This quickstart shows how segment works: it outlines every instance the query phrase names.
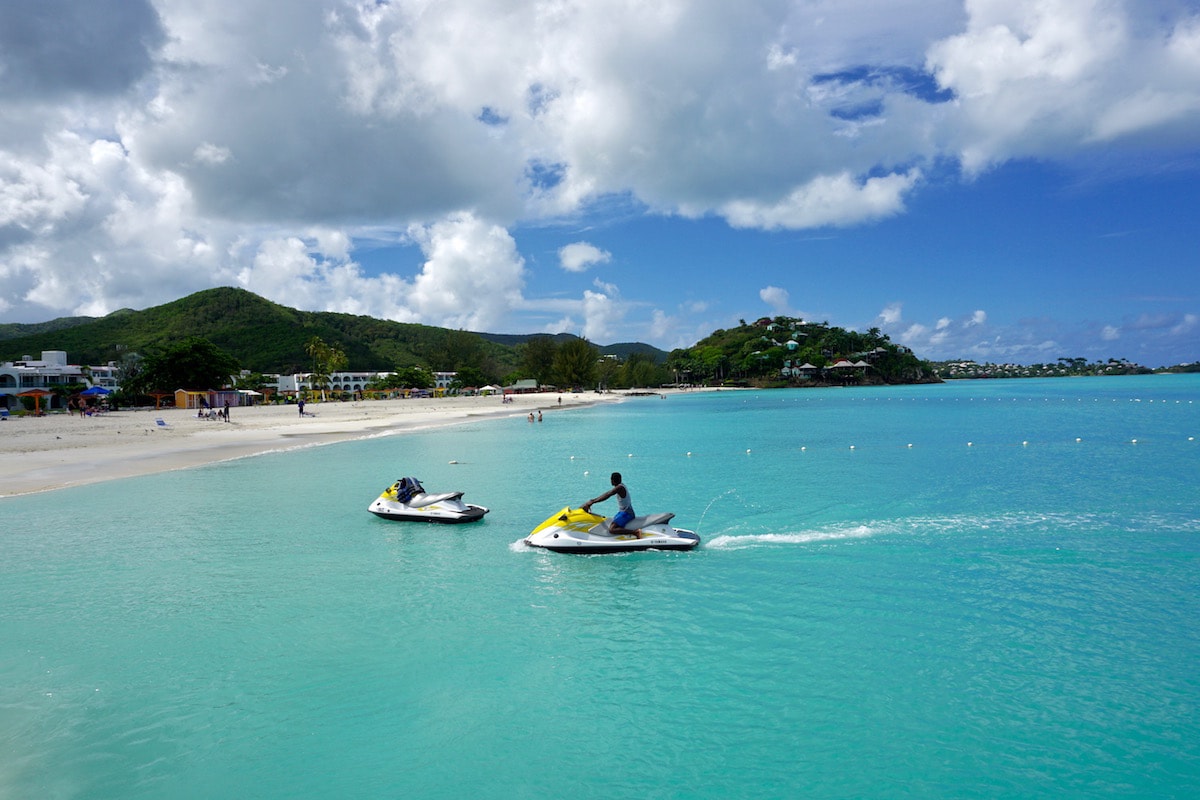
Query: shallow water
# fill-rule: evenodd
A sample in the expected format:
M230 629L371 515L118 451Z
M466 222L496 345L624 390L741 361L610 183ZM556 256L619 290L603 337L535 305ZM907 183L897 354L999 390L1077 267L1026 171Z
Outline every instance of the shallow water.
M531 425L523 416L258 457L214 466L0 501L0 797L545 797L1190 796L1200 782L1200 601L1196 594L1200 548L1200 382L1195 375L954 383L939 386L726 393L650 398L559 413ZM519 540L550 513L599 494L613 469L623 471L638 513L670 510L705 543L690 553L569 556L529 550ZM493 511L475 526L428 526L380 521L365 511L375 494L403 473L419 476L431 491L458 489Z

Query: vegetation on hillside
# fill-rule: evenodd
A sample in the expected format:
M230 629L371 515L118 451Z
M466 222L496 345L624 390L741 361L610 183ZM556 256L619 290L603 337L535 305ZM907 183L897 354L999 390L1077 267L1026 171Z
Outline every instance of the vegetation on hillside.
M671 351L666 366L677 383L706 384L716 383L767 386L862 383L912 383L938 380L931 365L915 356L908 348L894 344L877 327L863 333L787 317L762 318L751 324L741 321L737 328L716 331L692 347ZM832 366L842 359L868 366L849 369Z
M459 366L475 366L493 374L502 374L521 362L516 349L492 343L473 333L330 312L303 312L273 303L248 291L227 287L203 291L170 303L140 311L123 310L95 320L0 341L0 359L15 360L27 354L36 357L43 350L65 350L74 364L102 364L119 360L126 351L144 353L152 348L198 336L206 339L254 372L287 374L311 371L313 358L306 347L315 338L344 353L349 369L365 371L389 370L399 366L423 366L432 370L452 370Z
M15 360L47 350L65 350L73 364L118 364L120 382L145 388L163 388L147 378L161 371L166 355L197 347L197 340L252 375L246 384L261 385L266 374L315 373L317 388L328 383L321 378L337 371L394 372L406 388L428 388L434 372L457 372L462 387L531 379L563 389L650 389L673 383L774 386L861 383L910 383L938 379L931 366L875 329L862 333L786 317L765 318L711 334L692 347L666 354L648 345L631 343L601 347L569 334L519 336L475 333L331 312L305 312L281 306L242 289L220 287L142 311L121 310L102 318L45 327L13 338L0 338L0 360ZM833 366L840 358L864 365L850 369ZM192 385L173 375L171 389Z
M666 380L666 372L645 368L663 360L667 354L646 344L618 344L599 348L571 334L502 335L477 333L328 312L305 312L278 305L247 291L228 287L203 291L167 304L140 311L122 310L101 318L71 317L34 325L0 325L0 360L19 360L26 355L36 358L45 350L64 350L73 364L118 364L118 379L123 383L134 381L145 366L144 360L200 338L256 376L251 382L261 384L263 374L315 373L319 376L342 370L402 373L407 384L432 384L432 372L457 372L464 387L534 378L541 384L591 388L602 378L610 386L655 386ZM580 353L593 351L606 356L604 364L593 364L591 371L576 363ZM629 371L608 369L610 365L622 366L627 359L632 365Z
M554 373L554 357L562 347L584 341L570 334L542 335L485 334L329 312L306 312L282 306L242 289L226 287L199 292L176 301L141 311L121 310L102 318L70 317L34 325L14 324L0 326L0 360L18 360L27 354L36 359L43 350L64 350L73 364L116 364L132 378L144 356L199 336L238 362L242 368L257 374L329 373L341 369L378 372L418 368L427 372L458 372L468 386L535 378L541 383L558 383L566 376L568 386L580 377L575 371L564 377ZM619 362L633 355L636 362L658 363L667 354L646 344L618 344L597 348L601 354L616 354Z
M1091 362L1084 358L1059 357L1055 363L1040 363L1027 365L983 363L967 360L936 362L934 366L939 376L946 379L1051 377L1148 374L1154 371L1146 367L1121 359Z

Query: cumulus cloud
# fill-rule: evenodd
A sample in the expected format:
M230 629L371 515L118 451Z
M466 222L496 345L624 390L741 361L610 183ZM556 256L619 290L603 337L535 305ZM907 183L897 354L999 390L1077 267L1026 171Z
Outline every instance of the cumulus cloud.
M902 318L902 304L898 303L891 303L881 311L878 318L885 325L890 326L898 324Z
M522 299L524 261L517 251L514 240L502 227L484 222L469 214L459 214L432 225L414 227L410 232L428 258L415 280L408 304L424 320L448 327L480 331L492 330Z
M157 12L149 0L90 0L82 3L71 0L38 0L38 2L0 4L0 98L44 101L48 98L79 93L112 95L130 88L151 69L155 52L164 42L164 32Z
M630 216L713 221L750 233L871 225L903 215L926 184L951 172L979 173L1016 158L1075 158L1101 148L1171 145L1188 153L1200 145L1200 17L1189 4L1166 0L861 0L851 3L634 3L610 0L570 4L461 0L433 3L368 3L292 0L285 15L269 0L212 0L203 4L141 0L46 1L0 4L0 319L24 321L153 305L214 285L240 284L282 303L463 327L523 330L549 317L599 336L636 331L665 336L667 322L709 313L722 298L697 296L668 316L578 276L613 256L583 240L557 250L562 306L528 294L530 264L517 248L518 231L572 222L582 231L614 205ZM948 346L980 341L993 324L985 317L951 315L961 325L913 324L910 337ZM417 253L416 262L365 266L355 258L356 240L377 234ZM686 286L690 271L667 256L661 265ZM899 304L880 315L887 325L902 325ZM776 292L759 298L782 309L788 298Z
M1168 2L1129 3L1110 0L973 0L967 3L967 29L930 45L925 63L941 85L957 96L956 147L965 170L975 172L1012 158L1066 154L1087 144L1111 142L1130 135L1158 131L1172 135L1181 125L1195 130L1200 122L1200 59L1196 55L1198 16L1179 15L1179 8Z
M759 291L760 298L777 313L782 314L788 310L789 295L788 291L779 287L771 286L767 286Z
M593 265L610 262L612 254L586 242L575 242L562 247L558 252L561 268L569 272L584 272Z
M819 176L794 189L778 202L755 200L735 200L721 205L720 212L734 227L772 230L782 228L798 229L834 225L851 225L892 215L903 210L903 197L919 179L919 171L913 170L906 173L870 178L861 183L847 173L830 176Z

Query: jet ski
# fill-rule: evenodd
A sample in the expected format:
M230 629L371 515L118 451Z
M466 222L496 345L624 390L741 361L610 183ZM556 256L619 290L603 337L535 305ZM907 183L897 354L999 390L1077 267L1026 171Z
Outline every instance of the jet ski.
M400 479L386 489L381 494L368 508L370 512L382 518L392 520L443 523L460 523L478 521L490 510L486 507L465 503L461 500L463 492L428 494L416 478L406 477Z
M675 528L668 524L675 514L661 513L636 517L627 524L621 533L615 534L610 529L612 520L586 511L567 507L553 515L538 526L524 540L524 544L557 552L587 554L638 551L643 550L689 550L700 544L700 537L693 531Z

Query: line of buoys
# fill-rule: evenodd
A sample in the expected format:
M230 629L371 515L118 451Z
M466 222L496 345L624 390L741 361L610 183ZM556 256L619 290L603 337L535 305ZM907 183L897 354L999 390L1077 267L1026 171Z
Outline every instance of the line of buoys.
M915 398L878 397L870 398L860 398L863 402L872 401L894 401L929 402L935 400L942 402L950 401L955 402L974 402L978 399L981 403L991 401L1001 402L1004 398L959 398L955 397ZM1193 404L1195 400L1180 400L1156 399L1144 400L1140 398L1110 398L1110 402L1115 403L1122 402L1139 403L1143 402L1168 404L1172 403L1177 404ZM815 397L813 398L793 398L791 402L797 402L802 399L806 402L824 402L830 399L826 397ZM1041 402L1052 402L1056 398L1042 397ZM1040 398L1026 397L1024 402L1034 402ZM1058 397L1058 402L1068 402L1071 398L1065 397ZM1087 398L1077 397L1075 402L1084 402ZM1094 397L1091 402L1099 402L1104 398ZM1011 402L1019 402L1022 398L1012 397Z
M1023 449L1031 446L1030 440L1023 440L1019 444ZM973 448L977 445L972 439L964 443L967 448ZM904 445L904 449L915 449L915 443L909 442ZM846 447L850 451L857 451L857 444L851 444ZM801 452L807 452L808 445L800 445L797 449ZM1140 440L1136 438L1130 438L1129 444L1139 444ZM690 459L695 453L689 450L683 454ZM1074 437L1073 443L1083 443L1082 437ZM747 448L744 452L748 455L753 453L753 448ZM1186 441L1195 442L1195 436L1188 436ZM459 460L450 460L449 464L460 464ZM569 460L574 461L578 457L574 455L569 455ZM636 458L634 453L628 453L627 458ZM1052 445L1057 442L1046 442ZM585 470L584 475L589 474Z

